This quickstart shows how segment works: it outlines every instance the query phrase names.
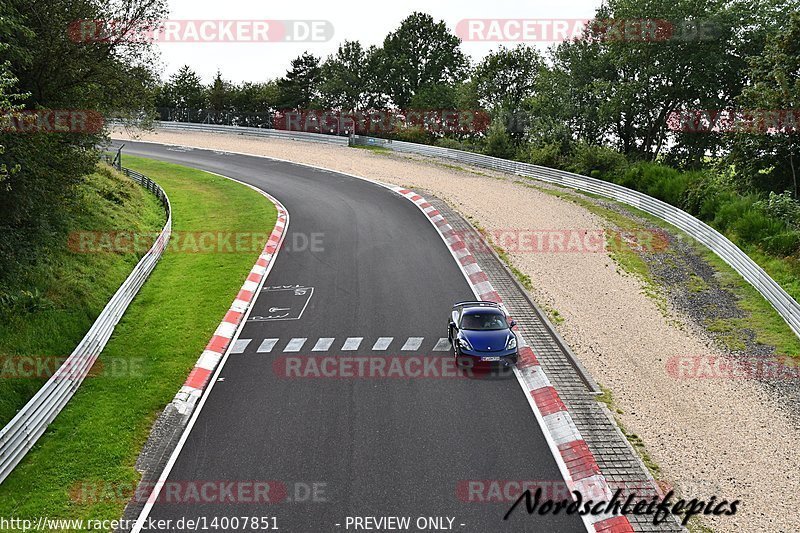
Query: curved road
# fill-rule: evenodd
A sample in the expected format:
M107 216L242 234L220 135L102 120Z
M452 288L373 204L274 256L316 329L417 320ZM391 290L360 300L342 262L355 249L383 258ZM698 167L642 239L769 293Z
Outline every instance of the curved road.
M273 496L285 488L288 498L280 503L177 504L167 501L156 503L149 515L153 520L222 516L275 516L281 532L391 531L387 524L362 523L375 529L348 527L347 517L411 516L411 532L418 517L444 517L443 526L460 532L529 531L586 531L579 516L527 515L521 508L507 521L502 520L509 503L464 502L456 493L465 480L516 480L564 482L524 394L515 379L286 379L277 372L282 357L403 355L446 358L449 352L434 349L445 332L451 303L474 296L449 251L427 218L410 202L380 186L348 176L257 157L125 141L124 154L149 157L231 176L268 192L284 204L291 217L284 249L280 252L264 287L305 287L313 291L275 290L261 292L232 352L178 457L167 479L172 487L185 487L187 481L232 482L243 488L247 481L273 480ZM286 320L256 319L287 314Z

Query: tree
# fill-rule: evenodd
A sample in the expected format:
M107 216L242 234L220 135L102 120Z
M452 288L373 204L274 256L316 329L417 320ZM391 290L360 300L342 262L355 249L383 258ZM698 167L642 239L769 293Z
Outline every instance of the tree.
M464 78L469 64L460 47L460 39L449 31L444 21L437 22L428 14L415 12L410 16L402 21L399 28L386 37L383 44L381 72L383 92L389 95L393 103L402 109L410 107L413 99L421 90L430 91L432 87L440 85L453 86Z
M482 105L488 109L501 107L512 113L520 112L525 101L532 97L536 86L536 79L544 65L543 57L536 49L523 45L510 49L502 46L496 51L491 52L476 66L473 76L478 96Z
M0 64L0 114L0 128L6 120L10 120L13 114L19 111L22 107L18 102L26 96L15 92L15 87L18 80L10 71L10 65L7 61ZM15 165L9 168L8 164L4 161L0 159L0 190L9 191L9 184L4 182L13 174L20 170L19 165ZM5 147L0 143L0 157L5 153ZM0 49L5 45L0 44Z
M11 74L17 79L15 91L18 95L13 103L21 105L27 110L83 110L105 115L112 113L133 116L152 109L152 97L157 78L153 48L147 43L129 41L131 27L154 25L165 16L165 2L161 0L98 0L87 2L56 0L33 2L26 0L6 0L0 4L0 64L4 64L6 92ZM36 248L44 241L62 236L67 226L64 222L70 207L76 204L78 186L95 167L100 155L95 148L106 140L105 131L77 127L75 131L60 133L1 131L0 143L4 148L2 163L6 168L0 205L0 285L13 267L21 268L35 257ZM103 38L77 39L68 29L77 21L94 21L113 20L117 22Z
M198 74L188 65L183 65L176 73L171 76L161 90L157 103L158 107L175 109L179 120L191 120L191 116L198 117L201 110L206 107L206 91Z
M235 115L236 124L248 126L261 127L271 126L271 115L278 107L279 93L276 81L269 81L262 83L253 83L247 82L231 88L230 103Z
M538 101L539 106L565 114L565 120L574 124L578 138L590 144L603 143L610 144L630 157L653 160L666 152L674 163L691 167L701 166L707 155L720 152L720 136L688 134L670 131L668 119L673 112L685 109L722 109L732 106L746 84L747 57L758 53L771 18L777 20L780 2L769 0L756 6L745 0L650 0L644 3L637 0L612 0L597 11L595 18L581 39L560 44L552 53L553 70L547 77L551 81L550 102ZM672 26L654 33L623 32L608 21L649 20L672 21ZM714 31L698 32L697 27Z
M222 120L221 115L231 110L231 97L232 87L231 83L222 79L221 72L218 70L212 84L208 87L207 96L209 109L214 115L216 121Z
M794 12L783 29L769 37L762 54L752 59L749 76L753 83L746 88L738 101L742 109L779 112L788 111L779 115L778 127L770 131L735 134L732 139L730 161L734 163L739 174L747 177L749 182L759 188L781 192L789 188L796 199L798 195L798 180L800 148L800 116L797 112L800 108L800 13Z
M312 108L312 103L319 98L321 75L320 59L305 51L302 55L291 61L291 67L285 76L277 81L277 85L279 92L279 106L283 109L292 109L299 110Z
M326 107L348 111L360 110L368 106L369 89L368 70L367 65L370 54L374 53L374 48L365 51L359 41L345 41L339 47L335 55L331 55L322 65L321 70L322 81L320 88L322 105Z

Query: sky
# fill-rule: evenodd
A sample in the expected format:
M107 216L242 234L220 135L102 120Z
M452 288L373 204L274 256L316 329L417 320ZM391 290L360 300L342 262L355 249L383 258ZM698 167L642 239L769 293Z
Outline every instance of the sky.
M291 60L305 51L324 58L336 51L342 40L359 40L364 45L380 45L387 33L396 29L402 20L414 11L426 12L437 20L443 20L453 32L461 19L536 19L577 20L591 18L601 0L571 0L567 2L533 2L529 0L431 0L424 1L330 0L293 0L277 2L273 0L169 0L169 20L215 21L226 20L307 20L327 21L326 26L332 29L332 38L325 42L161 42L157 46L161 53L162 74L165 79L185 64L192 66L205 82L210 82L219 68L225 79L238 83L245 81L263 81L284 75ZM499 45L514 46L516 42L481 42L465 41L461 50L477 61ZM529 42L543 50L553 42Z

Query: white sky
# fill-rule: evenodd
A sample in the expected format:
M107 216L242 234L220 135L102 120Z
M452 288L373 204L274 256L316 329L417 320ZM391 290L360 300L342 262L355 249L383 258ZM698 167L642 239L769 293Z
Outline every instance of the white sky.
M346 39L359 41L366 46L380 44L387 33L396 29L401 21L415 10L431 14L437 21L444 20L452 32L460 19L589 19L602 0L571 0L567 2L540 2L528 0L368 0L293 0L277 2L273 0L169 0L170 19L193 20L327 20L333 24L334 37L329 42L284 43L162 43L157 45L161 52L164 79L185 64L192 66L205 82L210 82L217 70L221 70L224 78L235 82L248 81L262 81L285 74L291 60L306 50L324 58L335 52L340 42ZM515 43L464 42L461 49L475 60L502 44L512 47ZM531 43L543 49L552 43Z

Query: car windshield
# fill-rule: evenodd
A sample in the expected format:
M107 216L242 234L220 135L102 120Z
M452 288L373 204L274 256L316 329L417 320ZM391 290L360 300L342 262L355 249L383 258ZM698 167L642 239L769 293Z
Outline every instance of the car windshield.
M503 315L498 313L472 313L463 316L461 324L462 329L467 330L498 330L507 329L508 325Z

